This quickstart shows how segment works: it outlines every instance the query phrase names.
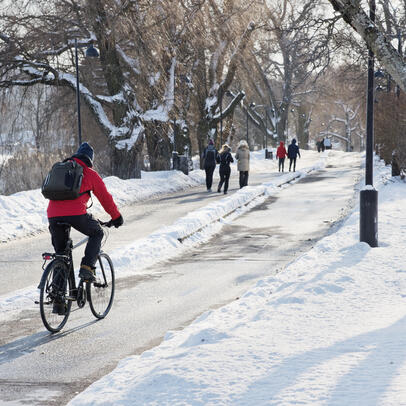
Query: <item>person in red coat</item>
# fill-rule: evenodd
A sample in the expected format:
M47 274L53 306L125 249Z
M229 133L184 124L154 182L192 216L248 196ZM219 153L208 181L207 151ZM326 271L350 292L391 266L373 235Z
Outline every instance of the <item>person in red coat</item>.
M50 200L47 211L50 232L54 249L57 254L64 254L70 233L71 227L88 236L89 240L86 246L84 256L81 261L79 277L92 283L95 279L94 274L95 265L100 249L104 233L98 221L91 214L87 213L87 204L90 198L90 192L93 192L106 212L111 216L111 223L117 228L123 224L123 219L111 195L107 190L105 183L97 172L92 169L94 152L92 147L88 143L84 142L80 146L77 152L70 159L75 161L83 167L83 179L80 190L81 196L73 200Z
M284 172L284 162L287 155L287 152L283 142L281 140L279 147L277 148L277 152L276 156L279 160L279 172Z

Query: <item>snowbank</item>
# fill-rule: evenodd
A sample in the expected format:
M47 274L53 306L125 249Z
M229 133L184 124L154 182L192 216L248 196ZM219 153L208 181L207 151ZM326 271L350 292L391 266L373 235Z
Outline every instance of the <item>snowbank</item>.
M160 194L170 193L198 186L204 183L205 179L203 171L192 171L188 177L179 171L142 172L142 179L135 179L123 180L116 177L108 177L104 179L108 189L112 193L117 204L120 207L152 198ZM48 202L42 195L39 189L35 190L21 192L8 196L0 195L0 236L2 242L15 238L21 237L41 231L47 228L48 224L46 213ZM96 198L94 198L94 207L91 211L96 213L101 211L101 207Z
M188 176L178 171L142 172L142 178L125 180L115 177L108 177L104 179L108 189L113 196L119 208L128 205L153 198L159 195L176 192L205 184L205 172L198 169L190 172ZM46 212L48 201L44 199L39 189L35 190L25 191L8 196L0 195L0 243L40 232L48 228ZM252 172L269 171L270 165L275 167L275 161L265 160L263 151L252 152L251 168ZM97 214L102 212L102 208L96 198L93 198L94 205L90 211Z
M288 405L296 404L317 405L406 405L406 278L404 241L406 193L404 182L390 180L389 168L380 168L377 178L380 191L379 214L379 247L371 249L367 244L358 242L359 213L357 209L335 233L319 241L313 249L291 264L278 275L262 280L239 300L217 310L205 313L183 331L168 332L162 344L140 355L124 359L113 372L96 382L70 402L70 406L91 405Z

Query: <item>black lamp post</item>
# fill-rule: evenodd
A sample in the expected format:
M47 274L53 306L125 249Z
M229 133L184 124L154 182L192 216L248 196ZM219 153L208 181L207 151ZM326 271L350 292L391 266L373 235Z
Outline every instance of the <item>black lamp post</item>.
M76 37L75 39L75 57L76 79L76 87L77 105L78 127L78 135L79 147L82 143L81 122L80 96L79 85L79 77L78 54L78 45ZM91 44L88 48L85 53L86 57L99 57L99 53L95 47Z
M368 66L367 99L366 136L366 156L365 179L365 188L360 193L360 241L368 243L372 247L378 247L378 224L377 220L378 208L378 193L373 186L373 146L374 142L373 123L374 91L374 53L369 49ZM369 0L370 18L373 23L375 22L375 11L376 9L375 0Z
M268 136L267 131L267 110L266 105L264 105L265 121L265 156L266 160L268 157L268 153L267 136Z
M249 117L249 111L247 106L246 123L246 133L247 143L249 146L249 123L248 125ZM251 104L250 102L249 108L255 108L255 104L253 101Z
M266 105L255 105L255 103L251 103L250 108L251 106L254 110L257 107L263 107L264 109L265 130L265 134L263 138L263 147L265 150L265 159L268 159L269 156L267 146L267 110Z
M222 108L223 94L221 91L220 104L220 147L222 146L223 140L222 142L223 134L223 125Z

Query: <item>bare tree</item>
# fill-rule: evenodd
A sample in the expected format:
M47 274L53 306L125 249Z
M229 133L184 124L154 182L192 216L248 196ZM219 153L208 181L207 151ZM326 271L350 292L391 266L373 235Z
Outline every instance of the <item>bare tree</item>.
M247 98L258 99L266 106L266 120L263 114L257 116L253 122L264 134L268 126L279 140L285 140L287 133L287 127L291 110L295 108L300 111L296 118L299 141L303 147L307 147L312 110L310 100L312 94L316 92L315 83L317 79L328 66L335 48L330 46L332 25L330 20L322 16L322 11L316 1L309 0L299 5L288 0L283 0L270 3L263 2L262 7L263 23L257 45L252 51L252 62L245 59L244 69L245 73L244 78L250 85L252 92L247 93ZM257 73L253 75L252 65Z
M383 27L377 23L372 23L366 11L362 8L363 4L357 0L329 0L336 11L339 12L345 22L353 28L361 37L366 44L373 52L376 57L404 92L406 89L406 63L402 56L403 52L400 53L391 43L391 38L387 36Z
M342 112L342 116L333 115L327 124L326 130L320 132L320 135L325 136L333 137L345 143L347 153L350 152L354 149L354 136L359 138L362 141L359 143L362 147L364 136L360 122L360 118L358 113L359 109L359 105L354 108L350 105L342 101L337 101L335 105L339 106Z

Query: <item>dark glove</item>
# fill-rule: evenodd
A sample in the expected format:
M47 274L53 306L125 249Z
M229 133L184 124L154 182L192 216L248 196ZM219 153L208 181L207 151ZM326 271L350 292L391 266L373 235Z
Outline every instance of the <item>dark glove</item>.
M119 226L123 225L123 217L120 215L119 217L113 220L112 218L111 223L116 228L121 227Z

